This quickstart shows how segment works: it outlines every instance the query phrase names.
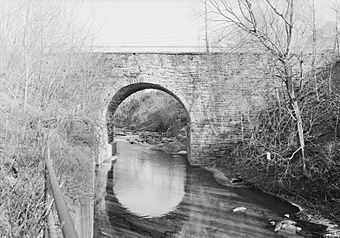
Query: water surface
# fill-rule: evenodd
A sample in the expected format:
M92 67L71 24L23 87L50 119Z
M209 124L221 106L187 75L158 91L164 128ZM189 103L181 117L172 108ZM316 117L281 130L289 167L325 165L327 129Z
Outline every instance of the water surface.
M118 158L116 162L103 164L98 171L98 187L99 191L95 209L95 237L182 237L186 238L207 237L235 238L240 237L303 237L294 233L279 232L275 234L268 220L281 221L286 213L292 216L299 211L296 207L278 198L247 187L224 186L216 182L211 172L198 167L189 166L184 155L170 155L160 151L151 150L142 145L131 145L126 142L118 142ZM298 225L304 228L302 233L309 237L323 237L318 234L322 227L305 228L309 225L298 221ZM245 212L234 213L233 209L240 206L248 208ZM99 190L103 186L106 190Z
M147 218L163 216L176 209L183 199L185 194L184 190L186 178L186 161L184 157L177 156L173 156L163 153L146 149L142 146L132 146L128 143L124 142L117 143L118 151L118 159L114 164L112 169L113 176L112 180L113 186L113 191L120 204L129 211L134 214Z

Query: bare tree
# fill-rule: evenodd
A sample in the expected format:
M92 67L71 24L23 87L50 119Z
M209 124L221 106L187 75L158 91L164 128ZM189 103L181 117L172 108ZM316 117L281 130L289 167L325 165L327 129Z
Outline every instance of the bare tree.
M303 174L309 176L306 169L305 154L305 144L303 123L299 103L299 99L298 95L301 85L301 72L296 73L295 67L300 66L302 60L299 53L299 49L302 49L297 39L303 34L306 27L299 20L296 16L296 1L292 0L278 1L280 0L263 0L259 1L251 0L239 0L235 1L221 0L210 0L211 10L211 14L215 15L214 21L224 24L228 26L233 26L250 37L272 55L274 61L273 65L276 77L283 81L286 93L289 99L289 104L291 115L296 124L299 146L290 158L299 153L302 164L302 170Z
M311 64L314 81L315 86L315 90L317 98L319 101L318 86L317 79L315 62L316 60L316 48L317 40L316 21L316 17L315 4L315 0L312 0L311 5L312 3L312 21L313 19L312 28L312 62Z
M42 146L52 138L46 135L54 133L55 152L61 147L66 148L67 142L65 138L67 134L66 125L72 121L90 122L89 114L92 101L91 95L84 95L95 83L83 74L85 70L87 61L82 53L91 40L86 27L76 26L68 20L62 5L55 1L33 0L10 1L0 0L0 132L0 187L6 189L0 189L0 218L0 237L36 237L44 224L44 162L41 155ZM69 162L68 171L74 161L66 161L64 155L62 163ZM69 179L75 179L76 175L72 174Z
M335 35L334 48L333 48L336 58L339 59L340 55L339 38L339 26L340 12L339 14L340 9L340 5L335 5L334 4L333 9L335 12Z
M333 50L334 60L334 62L338 61L340 58L340 47L339 38L340 32L339 28L340 14L340 5L339 3L337 4L334 3L332 7L335 13L335 26L334 33L335 33ZM332 70L330 70L330 72L328 80L328 86L329 94L331 94L332 90L331 83L332 85ZM331 64L331 68L334 67L335 64Z

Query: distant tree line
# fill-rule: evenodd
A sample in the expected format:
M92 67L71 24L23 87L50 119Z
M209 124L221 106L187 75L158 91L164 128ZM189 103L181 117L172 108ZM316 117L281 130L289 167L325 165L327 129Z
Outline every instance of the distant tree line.
M151 91L143 91L133 94L120 105L115 114L114 119L116 126L120 127L124 127L128 129L142 131L140 130L154 131L168 134L170 136L175 136L183 128L187 126L188 121L188 117L187 113L181 104L172 96L167 93L157 90L153 90Z

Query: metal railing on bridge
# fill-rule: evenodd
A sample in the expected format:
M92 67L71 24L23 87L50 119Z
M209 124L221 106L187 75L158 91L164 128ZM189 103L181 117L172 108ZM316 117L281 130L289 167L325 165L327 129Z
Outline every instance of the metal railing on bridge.
M48 146L47 148L46 165L47 174L49 179L50 185L52 191L55 204L62 232L64 238L77 238L79 237L77 233L65 201L58 182L53 166L50 156L50 150Z

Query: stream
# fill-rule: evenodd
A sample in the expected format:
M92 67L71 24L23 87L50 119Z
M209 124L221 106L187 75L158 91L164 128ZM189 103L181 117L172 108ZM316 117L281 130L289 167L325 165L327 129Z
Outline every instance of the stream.
M95 212L94 237L122 237L126 238L139 237L221 237L225 238L250 237L322 237L325 230L323 226L301 221L294 218L298 208L279 198L248 187L243 184L226 186L222 185L216 181L212 173L198 166L190 166L185 155L170 154L160 151L153 150L148 146L140 144L131 144L125 141L117 141L117 161L106 161L97 168ZM302 228L298 231L283 228L274 233L274 227L270 222L280 222L289 216L289 221L295 222L296 226Z

